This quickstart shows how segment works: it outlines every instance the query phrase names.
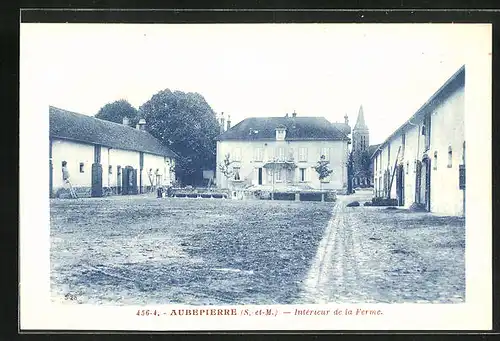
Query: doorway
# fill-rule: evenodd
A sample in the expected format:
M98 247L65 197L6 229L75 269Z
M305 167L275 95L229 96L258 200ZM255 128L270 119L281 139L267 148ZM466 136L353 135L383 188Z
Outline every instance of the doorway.
M405 197L404 190L405 185L404 184L404 169L403 165L399 165L397 170L396 177L396 185L398 204L400 206L404 206L405 202L404 197Z
M117 166L117 181L116 179L117 187L117 194L121 194L122 192L122 170L121 166Z
M430 192L431 188L430 187L431 165L431 161L428 157L423 160L423 168L425 172L425 177L421 177L424 184L423 189L424 200L423 202L425 205L426 210L430 212L430 207L431 202L430 201L430 197L431 193Z
M263 170L262 168L258 168L258 185L262 185L263 183Z

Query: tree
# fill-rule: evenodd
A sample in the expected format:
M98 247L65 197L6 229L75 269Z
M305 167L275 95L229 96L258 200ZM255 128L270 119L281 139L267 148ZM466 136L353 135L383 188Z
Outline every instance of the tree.
M328 177L332 172L333 174L333 170L329 169L329 161L326 160L325 155L321 155L320 159L317 163L317 164L314 168L318 174L318 177L320 181L320 187L322 187L322 180Z
M229 178L231 178L233 176L234 172L231 166L231 164L235 161L230 161L230 153L226 154L224 159L223 162L219 164L219 169L224 176L225 176L228 183L229 185Z
M187 93L166 89L159 92L139 108L140 114L146 121L148 131L165 145L178 154L180 158L176 164L176 174L183 184L197 185L203 182L203 170L209 169L213 170L216 166L216 137L221 133L215 113L206 101L203 96L197 93Z
M353 157L353 153L352 150L349 154L348 158L347 167L347 176L348 180L347 187L347 194L352 194L353 180L353 165L354 161Z
M121 124L123 122L123 118L126 117L130 119L130 123L133 125L137 122L139 118L137 109L132 106L128 101L123 99L104 105L95 116L97 118Z

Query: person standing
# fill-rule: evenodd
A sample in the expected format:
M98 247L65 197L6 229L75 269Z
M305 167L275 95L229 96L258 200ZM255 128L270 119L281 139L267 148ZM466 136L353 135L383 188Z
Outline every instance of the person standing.
M71 184L70 179L69 181L70 176L66 161L63 161L62 164L62 172L63 180L65 185L68 185L70 192L71 197L73 198L77 198L77 197L76 193Z

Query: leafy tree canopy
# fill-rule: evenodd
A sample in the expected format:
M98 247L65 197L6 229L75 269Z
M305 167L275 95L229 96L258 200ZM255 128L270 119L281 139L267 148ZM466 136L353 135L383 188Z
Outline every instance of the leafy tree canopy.
M181 157L177 164L177 174L182 182L186 184L196 184L201 181L203 169L215 169L216 157L216 138L219 134L220 130L215 113L206 101L203 96L197 93L186 93L167 89L159 92L139 108L139 115L146 120L147 130Z
M104 105L95 116L97 118L117 123L123 123L123 117L129 117L131 125L134 125L138 119L138 113L137 109L132 106L126 99L121 99Z

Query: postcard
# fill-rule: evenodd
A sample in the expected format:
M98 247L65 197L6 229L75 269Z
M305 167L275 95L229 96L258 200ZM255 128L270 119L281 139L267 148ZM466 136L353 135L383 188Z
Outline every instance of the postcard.
M110 331L401 330L488 330L492 328L491 169L491 104L492 30L490 24L116 24L22 23L20 30L20 330Z

